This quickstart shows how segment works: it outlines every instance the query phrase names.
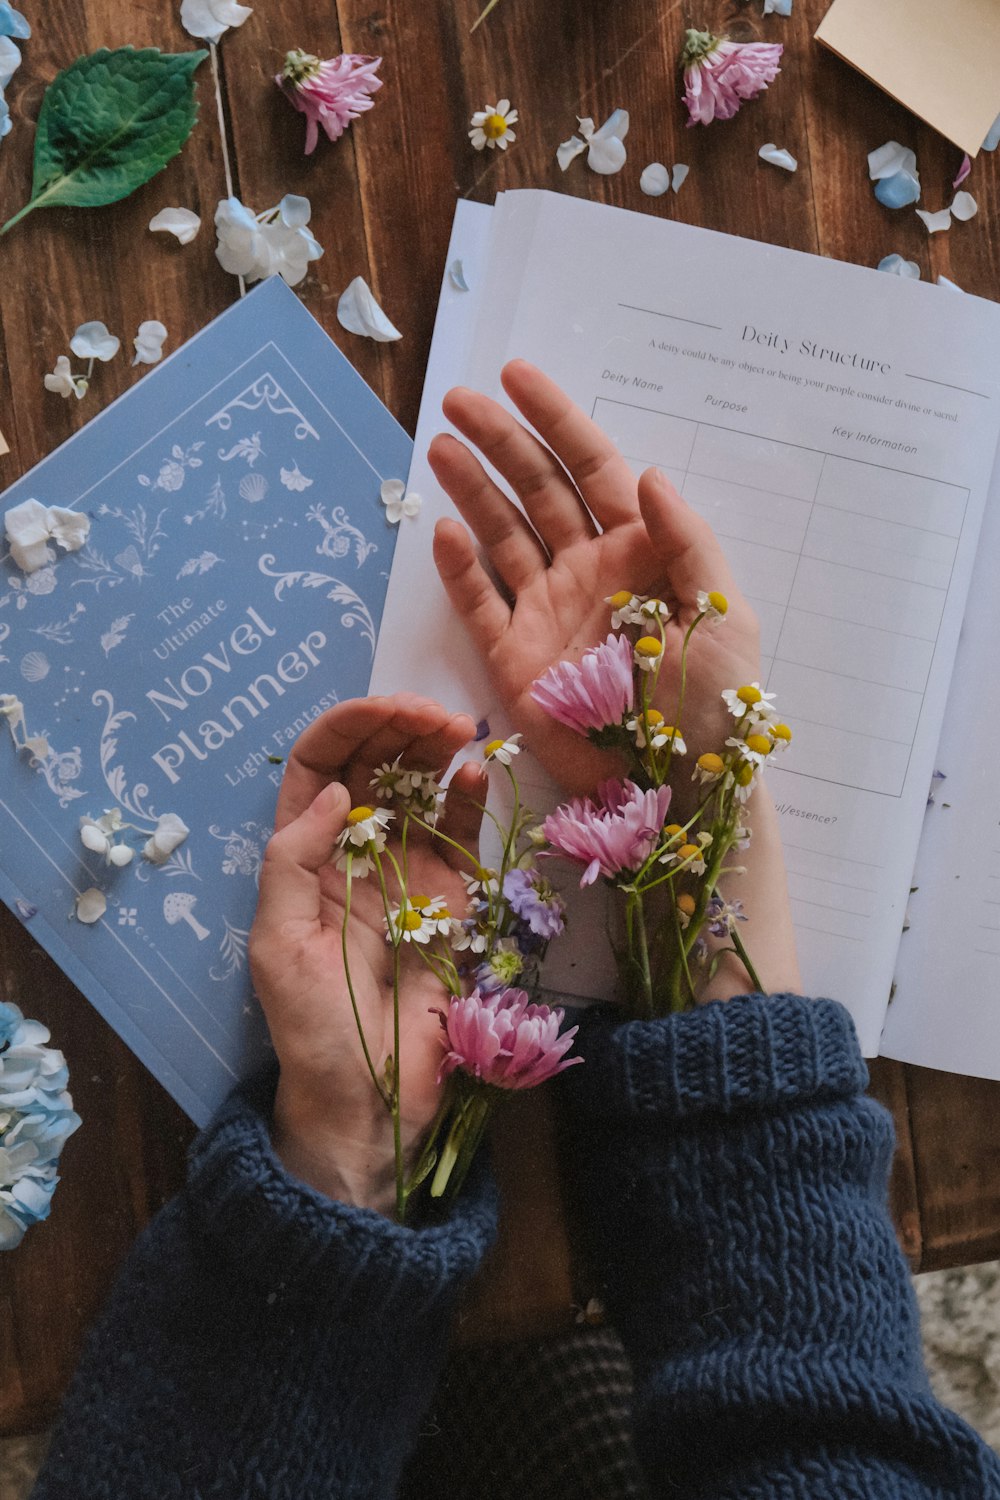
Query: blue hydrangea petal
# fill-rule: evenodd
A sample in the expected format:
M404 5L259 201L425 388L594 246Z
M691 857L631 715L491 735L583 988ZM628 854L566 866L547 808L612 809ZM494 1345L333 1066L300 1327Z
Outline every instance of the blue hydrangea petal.
M889 209L896 209L911 205L919 200L921 192L919 181L912 173L902 170L876 182L874 192L876 199Z
M31 28L26 18L12 7L8 0L0 0L0 36L14 37L20 39L28 39L31 35Z

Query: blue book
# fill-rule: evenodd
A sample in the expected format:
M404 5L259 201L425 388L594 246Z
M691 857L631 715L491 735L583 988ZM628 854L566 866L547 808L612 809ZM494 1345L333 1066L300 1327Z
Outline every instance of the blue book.
M412 442L296 297L275 277L227 311L0 497L0 513L28 498L87 512L92 526L85 547L30 575L16 568L0 540L0 690L22 699L28 732L46 737L50 750L39 763L15 751L0 720L0 897L199 1126L270 1045L248 973L247 941L284 761L297 735L328 706L367 691L395 538L379 498L383 479L407 476ZM114 809L145 830L170 811L192 830L164 865L137 858L119 870L81 845L79 819ZM107 913L93 926L75 920L75 897L92 886L106 893Z

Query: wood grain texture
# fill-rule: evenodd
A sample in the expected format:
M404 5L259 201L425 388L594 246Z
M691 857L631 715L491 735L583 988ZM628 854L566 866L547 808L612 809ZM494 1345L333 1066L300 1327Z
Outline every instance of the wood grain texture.
M261 1L251 22L223 40L220 61L235 188L258 211L292 191L312 199L314 231L326 251L301 287L302 299L410 431L415 423L454 203L518 187L544 187L870 266L893 250L983 296L1000 296L1000 178L995 157L981 156L968 185L980 201L979 218L930 239L913 213L892 214L873 201L865 154L891 136L917 149L927 206L946 203L961 154L811 40L826 0L796 0L792 18L761 17L759 3L712 3L695 17L674 0L502 0L488 23L469 36L481 0L287 0L280 6ZM48 1024L71 1064L73 1095L86 1123L67 1144L53 1215L0 1263L0 1433L31 1430L49 1420L64 1388L85 1330L137 1231L181 1182L191 1124L9 913L0 907L0 992ZM101 317L128 345L142 319L161 318L175 348L234 300L239 289L215 262L211 219L225 179L208 64L198 74L201 119L182 155L129 200L106 209L41 211L0 241L0 426L12 450L0 459L0 485L7 486L142 375L122 359L99 369L91 395L80 405L43 392L42 380L80 321ZM895 1113L899 1143L891 1193L901 1240L914 1265L940 1266L1000 1255L1000 1154L992 1124L1000 1107L1000 1086L880 1061L873 1070L873 1090ZM0 210L6 219L27 197L33 126L46 83L75 57L100 45L155 45L178 52L194 45L178 25L178 1L52 0L44 7L22 0L35 29L9 93L15 130L0 146ZM688 23L786 43L785 68L771 89L731 122L689 131L679 104L676 59ZM270 82L289 47L331 56L342 49L382 55L384 86L371 110L333 147L323 139L312 158L302 156L304 124ZM539 1172L521 1228L512 1234L500 1298L474 1314L493 1333L519 1305L543 1323L570 1295L552 1207L555 1185ZM563 175L553 154L583 114L601 120L619 105L630 110L629 163L618 177L599 178L578 158ZM379 346L344 333L336 322L336 299L353 276L364 275L405 338ZM508 94L521 114L516 145L506 154L473 152L466 137L471 113ZM195 208L207 223L189 248L145 230L151 215L169 203ZM653 201L640 194L638 174L652 160L691 165L683 191ZM551 1252L541 1296L531 1305L517 1284L533 1272L532 1218ZM765 140L789 148L801 163L794 177L758 162L756 151Z

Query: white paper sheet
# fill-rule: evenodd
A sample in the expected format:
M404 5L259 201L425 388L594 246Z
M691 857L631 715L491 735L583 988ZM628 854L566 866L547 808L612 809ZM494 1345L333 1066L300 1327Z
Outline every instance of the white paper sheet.
M424 462L432 411L449 385L462 380L502 399L498 376L505 359L518 355L538 362L616 439L637 470L657 463L713 525L761 619L767 681L796 732L792 753L767 771L782 820L806 988L839 998L852 1009L867 1053L877 1052L921 822L1000 423L996 353L1000 309L858 268L554 194L523 191L500 198L491 223L465 206L456 227L467 267L466 240L490 251L469 295L445 288L410 482L426 497L416 537L398 550L376 671L381 685L415 682L479 714L491 708L473 656L446 609L428 556L437 490ZM457 297L477 297L487 288L472 346Z

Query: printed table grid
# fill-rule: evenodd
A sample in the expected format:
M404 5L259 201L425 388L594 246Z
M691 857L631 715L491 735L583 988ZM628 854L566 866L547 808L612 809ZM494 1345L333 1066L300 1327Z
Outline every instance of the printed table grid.
M591 413L637 471L656 463L723 540L733 571L761 621L762 668L767 688L779 693L782 711L795 727L795 757L781 769L837 785L898 797L902 794L969 497L967 488L917 473L688 418L620 400L598 396Z

